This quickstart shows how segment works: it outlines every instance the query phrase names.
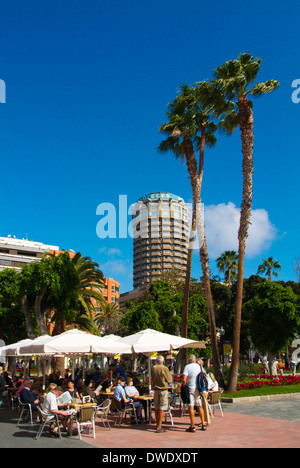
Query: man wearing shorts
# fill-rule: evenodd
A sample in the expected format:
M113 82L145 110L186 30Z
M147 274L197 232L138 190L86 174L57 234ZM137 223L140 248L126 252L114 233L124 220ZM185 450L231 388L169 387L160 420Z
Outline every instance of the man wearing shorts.
M172 376L167 368L164 364L164 357L160 355L157 358L157 364L152 369L152 377L154 393L154 401L156 424L156 432L159 433L166 432L166 430L161 427L164 415L164 411L168 411L168 392L169 384L172 383Z
M185 431L190 432L196 432L195 425L195 415L194 406L196 406L198 410L200 417L202 425L202 430L206 430L206 426L204 416L204 412L202 407L201 396L197 387L196 382L197 377L200 371L200 366L196 363L196 359L195 355L189 355L188 358L188 363L185 367L183 373L182 381L182 385L188 387L190 400L189 405L189 414L191 423L190 427Z

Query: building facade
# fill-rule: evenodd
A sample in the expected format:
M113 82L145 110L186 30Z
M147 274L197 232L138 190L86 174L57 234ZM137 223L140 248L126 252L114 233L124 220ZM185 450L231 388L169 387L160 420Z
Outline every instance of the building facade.
M39 242L31 241L23 239L17 239L13 237L0 237L0 272L6 268L12 268L16 270L20 271L23 266L33 261L37 261L41 259L44 254L48 254L52 251L59 250L59 246L47 245Z
M40 242L30 241L26 239L17 239L13 237L0 237L0 272L6 268L11 268L20 271L23 266L34 261L39 261L43 256L45 254L59 255L62 251L58 246L44 244ZM120 284L115 279L109 278L104 278L104 286L101 292L105 298L109 303L119 303L119 292ZM76 254L72 251L68 252L68 253L71 258Z
M133 285L134 289L142 287L161 277L163 272L175 267L184 278L186 269L188 251L189 233L189 212L183 199L176 195L169 193L159 192L149 194L140 198L134 208L132 219L132 224L134 240L133 244Z
M120 295L119 292L120 285L115 279L106 277L104 279L104 283L105 285L101 291L100 290L101 293L104 297L107 302L107 303L114 304L119 304Z

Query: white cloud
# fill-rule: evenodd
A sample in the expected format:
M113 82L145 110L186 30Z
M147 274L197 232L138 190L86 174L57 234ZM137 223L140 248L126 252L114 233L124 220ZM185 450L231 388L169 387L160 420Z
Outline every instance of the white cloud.
M110 277L114 277L114 279L118 280L118 275L123 275L128 276L132 275L132 261L127 258L125 258L122 252L119 248L108 248L110 249L105 249L107 258L105 262L101 262L101 270L103 271L104 275Z
M116 275L131 275L132 273L132 263L127 259L123 260L117 259L113 260L110 260L106 262L101 265L101 268L105 275L106 276L113 277ZM117 279L118 280L117 276L115 279Z
M122 258L123 254L122 256L122 251L120 249L116 248L110 248L109 250L108 248L107 255L111 257L116 256L121 256Z
M240 217L240 209L233 202L228 202L227 204L223 203L218 205L210 205L204 207L205 213L205 230L209 256L216 259L220 254L226 250L238 250L238 241L237 237L238 233ZM270 221L268 213L265 209L257 209L252 211L249 229L249 234L246 246L246 255L249 257L254 257L270 246L271 242L275 240L277 233L276 227Z

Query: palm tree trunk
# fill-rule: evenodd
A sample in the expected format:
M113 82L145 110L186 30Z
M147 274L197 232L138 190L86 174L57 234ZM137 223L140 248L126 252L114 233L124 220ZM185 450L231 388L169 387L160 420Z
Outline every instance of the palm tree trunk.
M224 378L220 359L218 349L214 308L210 283L210 277L209 262L207 250L201 204L201 187L202 177L200 178L198 174L196 161L192 143L190 139L185 136L183 141L187 164L191 182L193 194L193 201L196 213L196 224L199 247L200 260L202 268L203 275L202 279L204 284L208 313L210 330L210 334L212 350L214 366L214 372L220 386L224 387Z
M268 274L269 275L268 278L269 281L272 281L272 278L271 269L269 269Z
M228 282L228 286L231 287L231 268L228 268L228 276L227 280Z
M253 183L252 179L253 169L253 114L250 105L250 101L244 96L238 99L239 117L239 123L241 131L243 162L243 199L240 218L240 225L238 235L239 246L238 257L238 267L237 290L235 309L233 337L233 352L227 391L231 393L236 392L238 376L240 345L240 336L243 298L244 258L252 205L252 193Z
M188 256L187 261L185 282L184 289L184 295L182 309L181 332L181 337L187 338L188 330L188 308L189 304L190 284L191 276L192 260L194 243L196 226L196 211L194 203L193 206L193 211L191 229L188 250ZM181 348L178 355L178 361L180 361L180 370L183 368L187 360L187 356L188 352L187 348Z

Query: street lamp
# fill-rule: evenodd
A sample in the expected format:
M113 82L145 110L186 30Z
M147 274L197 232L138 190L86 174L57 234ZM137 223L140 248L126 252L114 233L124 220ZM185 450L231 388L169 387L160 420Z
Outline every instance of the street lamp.
M218 333L217 332L219 343L220 343L220 347L222 358L223 364L224 366L224 360L223 343L223 337L225 334L225 330L222 325L221 327L217 329Z

